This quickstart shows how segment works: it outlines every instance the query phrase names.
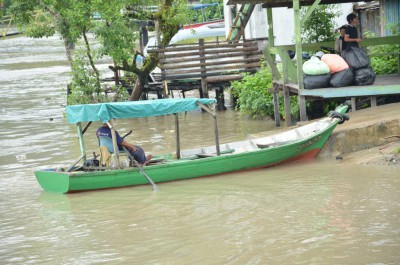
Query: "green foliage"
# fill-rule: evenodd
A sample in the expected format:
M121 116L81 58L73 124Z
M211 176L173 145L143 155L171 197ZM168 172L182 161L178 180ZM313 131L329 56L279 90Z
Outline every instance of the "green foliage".
M95 73L91 67L86 55L82 52L77 52L72 64L73 70L71 73L72 79L71 83L69 84L70 92L68 96L67 101L68 105L86 104L115 101L126 101L129 95L124 87L120 86L112 86L109 90L113 93L113 97L109 97L104 93L99 90L97 79Z
M377 75L382 75L387 74L398 73L399 69L398 68L398 64L400 49L400 44L394 44L390 45L384 45L370 46L367 48L370 55L371 65ZM369 33L371 32L364 33L364 37L375 37L375 34Z
M232 90L234 94L238 99L237 104L238 102L237 108L242 113L252 116L253 118L269 116L274 116L273 99L273 95L267 90L272 87L272 75L270 71L263 66L260 71L252 75L246 74L243 79L239 81L235 81L231 83ZM297 116L299 108L298 106L297 97L291 97L291 114ZM283 97L280 97L280 112L284 117Z
M218 3L218 5L206 7L201 10L191 10L190 13L190 22L193 23L197 23L206 21L210 21L219 19L223 19L223 1L221 0L201 0L202 5L203 4L209 4Z
M395 153L398 154L400 154L400 147L399 147L395 149Z
M303 43L314 43L326 41L331 41L335 40L335 24L334 19L339 16L338 8L334 5L318 5L314 11L308 18L302 27L302 33ZM305 7L301 9L301 18L305 15L307 11L310 7Z

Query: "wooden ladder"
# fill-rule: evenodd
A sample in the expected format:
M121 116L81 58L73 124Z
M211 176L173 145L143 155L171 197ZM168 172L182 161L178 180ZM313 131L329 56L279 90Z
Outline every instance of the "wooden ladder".
M239 41L243 34L245 28L248 22L255 7L255 4L242 4L233 24L228 35L227 40L227 41L232 42Z

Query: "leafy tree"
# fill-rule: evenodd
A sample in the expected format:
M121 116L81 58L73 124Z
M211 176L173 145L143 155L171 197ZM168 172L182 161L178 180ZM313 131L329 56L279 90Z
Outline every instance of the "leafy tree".
M145 80L149 74L156 66L159 60L158 55L154 53L147 58L142 68L136 67L136 59L139 53L134 50L136 41L138 37L137 30L138 26L135 22L139 20L154 20L158 31L161 36L159 43L164 48L179 29L181 24L188 20L186 1L182 0L113 0L105 1L99 0L93 1L71 0L67 1L61 0L14 0L10 7L10 11L14 15L16 23L21 27L25 27L27 35L36 38L49 37L59 32L64 42L68 60L73 71L82 71L87 68L74 68L72 55L75 44L79 39L83 38L85 42L86 54L92 72L84 71L91 80L93 74L96 79L95 83L90 82L95 87L94 91L99 95L100 91L99 73L94 64L94 58L86 33L92 31L101 43L100 56L110 56L114 62L114 66L109 66L112 71L121 70L137 74L137 81L130 99L135 100L139 99L142 93ZM147 7L158 3L158 11L154 13ZM91 16L95 13L99 14L101 20L93 20Z
M304 43L312 43L335 40L335 24L334 19L340 15L335 5L318 5L314 12L309 16L307 20L302 27L302 37ZM303 7L301 10L301 17L303 17L306 13L310 7Z

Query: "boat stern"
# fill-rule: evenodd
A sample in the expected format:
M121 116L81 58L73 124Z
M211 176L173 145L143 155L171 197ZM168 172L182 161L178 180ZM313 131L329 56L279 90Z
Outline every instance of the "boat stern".
M36 171L35 174L36 178L40 185L45 191L61 193L67 193L69 190L69 174L65 172L59 172L55 170L57 169L48 169L44 170Z

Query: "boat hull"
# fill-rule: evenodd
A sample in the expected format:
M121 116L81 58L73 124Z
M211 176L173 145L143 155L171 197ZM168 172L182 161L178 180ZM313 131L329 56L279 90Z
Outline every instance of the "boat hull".
M279 146L240 153L226 154L219 156L210 157L198 159L183 159L167 161L163 164L148 166L144 168L148 176L156 183L222 174L225 173L268 167L287 162L298 160L314 158L318 154L336 126L339 121L334 121L327 128L305 139ZM137 168L129 168L125 169L85 172L67 172L45 171L36 171L35 174L42 188L47 191L63 193L90 190L123 187L138 185L148 184L147 179L141 174Z

